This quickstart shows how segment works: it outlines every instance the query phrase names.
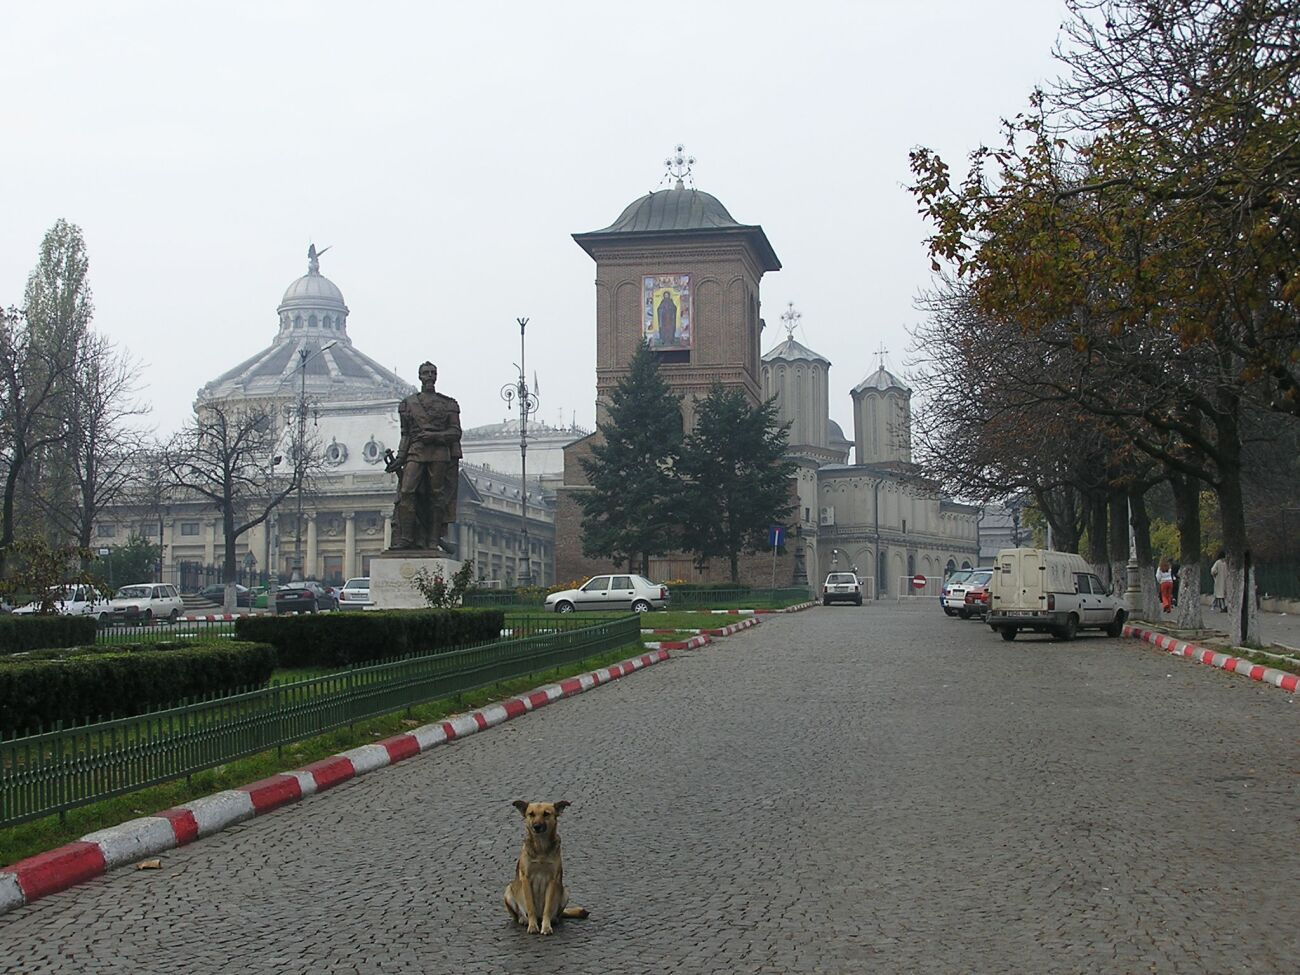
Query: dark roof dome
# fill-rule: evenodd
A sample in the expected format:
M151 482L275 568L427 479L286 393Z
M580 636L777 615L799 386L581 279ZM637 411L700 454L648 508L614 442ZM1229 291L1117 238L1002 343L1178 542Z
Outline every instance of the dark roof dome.
M680 184L675 188L651 192L628 205L616 221L599 233L642 232L721 228L733 228L741 226L715 196L694 188L686 188Z
M782 266L761 226L741 224L734 219L723 204L713 195L692 187L685 187L679 179L673 188L653 191L632 202L611 225L600 230L573 235L575 240L592 256L591 246L599 243L630 240L640 236L683 237L712 233L745 238L755 250L765 271L779 270Z

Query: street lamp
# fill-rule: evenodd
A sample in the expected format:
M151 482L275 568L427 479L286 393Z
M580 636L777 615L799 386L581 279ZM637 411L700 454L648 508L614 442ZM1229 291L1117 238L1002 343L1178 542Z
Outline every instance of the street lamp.
M524 338L528 318L519 318L521 345L521 358L518 366L518 378L515 383L505 385L501 391L502 397L509 405L518 400L521 461L521 527L523 558L522 569L518 579L518 586L525 587L532 585L530 544L527 517L527 469L526 462L527 440L527 417L537 412L539 404L535 391L530 391L527 383L524 362Z
M298 479L297 490L297 516L295 528L295 546L291 577L291 581L301 582L303 563L301 550L302 532L303 488L305 457L305 431L306 405L305 388L306 366L313 359L333 347L337 342L332 341L312 352L303 347L298 349L300 380L300 392L297 413L298 434L296 447L295 472Z
M278 523L273 523L272 516L268 513L264 526L264 572L266 576L266 583L269 589L270 583L270 573L272 566L272 536L273 528L278 527ZM271 494L271 486L274 476L275 467L283 460L282 455L276 454L269 457L268 472L268 494Z

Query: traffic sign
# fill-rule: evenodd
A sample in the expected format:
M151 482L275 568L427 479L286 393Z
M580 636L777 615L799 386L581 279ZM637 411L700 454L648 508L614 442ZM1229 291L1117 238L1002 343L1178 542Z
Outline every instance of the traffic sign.
M917 589L921 589L926 586L927 580L925 576L917 573L911 580L913 588Z

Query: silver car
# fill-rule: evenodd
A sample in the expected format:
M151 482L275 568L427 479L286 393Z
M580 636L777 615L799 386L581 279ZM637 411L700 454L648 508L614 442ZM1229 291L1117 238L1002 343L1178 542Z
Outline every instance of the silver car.
M545 609L559 613L568 613L581 610L602 610L643 612L667 607L669 599L668 587L634 574L596 575L580 588L561 591L547 595Z
M354 577L346 581L344 585L338 592L338 601L337 608L343 610L353 610L362 609L373 604L370 595L370 582L369 577Z

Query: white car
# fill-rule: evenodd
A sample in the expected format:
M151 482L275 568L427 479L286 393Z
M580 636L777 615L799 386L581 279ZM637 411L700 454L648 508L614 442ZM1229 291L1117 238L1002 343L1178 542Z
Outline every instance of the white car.
M596 576L579 588L556 592L546 596L545 609L559 613L568 613L581 610L617 610L639 612L666 608L669 598L668 588L636 574L613 574Z
M71 584L51 588L51 595L55 596L54 606L55 612L61 615L84 615L96 617L101 625L107 625L112 619L112 605L104 595L92 585L84 584ZM35 601L12 610L13 615L34 615L39 612L40 603Z
M827 576L822 589L822 602L824 606L829 606L833 602L840 601L849 602L859 606L863 604L863 599L860 582L855 572L831 572Z
M120 587L112 601L112 617L114 623L149 625L156 620L176 622L184 610L184 601L174 585L162 583L143 583Z
M341 610L356 609L363 609L373 604L370 595L370 582L369 577L356 577L347 580L343 587L337 592L338 600L337 608Z

